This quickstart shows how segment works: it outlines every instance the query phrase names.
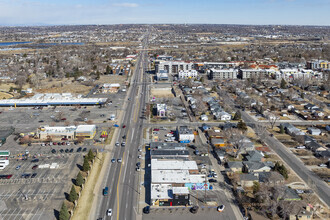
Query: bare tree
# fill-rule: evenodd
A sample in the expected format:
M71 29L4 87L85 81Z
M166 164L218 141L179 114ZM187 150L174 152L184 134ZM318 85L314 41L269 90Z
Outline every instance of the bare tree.
M280 118L280 117L272 113L268 113L266 116L271 127L273 129L276 123Z
M260 124L255 124L254 130L257 135L262 139L264 138L266 134L266 130L267 130L265 126Z
M243 141L245 137L239 129L235 129L233 128L231 129L226 129L228 130L224 131L225 135L228 139L228 141L231 143L233 152L233 156L236 158L238 158L238 157L244 149L244 141Z

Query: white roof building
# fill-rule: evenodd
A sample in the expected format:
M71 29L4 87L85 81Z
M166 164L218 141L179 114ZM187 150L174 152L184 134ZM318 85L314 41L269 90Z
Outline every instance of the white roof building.
M180 79L195 78L198 76L198 72L195 70L180 70L178 74L178 76Z
M196 161L191 161L173 160L164 160L152 159L151 162L151 169L154 170L198 170L198 167Z

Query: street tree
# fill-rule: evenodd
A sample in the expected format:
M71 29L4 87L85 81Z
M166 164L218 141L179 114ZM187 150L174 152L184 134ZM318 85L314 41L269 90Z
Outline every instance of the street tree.
M69 212L68 211L67 207L63 201L63 203L61 209L59 213L59 220L69 220L70 216Z
M81 187L84 183L84 179L80 171L77 176L75 181L76 185Z
M234 116L233 119L234 120L241 120L241 112L239 111L237 111Z
M78 198L78 195L75 189L74 185L72 185L71 190L69 194L68 200L71 202L75 202Z
M84 157L84 160L82 170L85 171L85 172L90 170L90 166L89 161L87 157Z
M280 84L281 89L286 89L287 83L283 77Z

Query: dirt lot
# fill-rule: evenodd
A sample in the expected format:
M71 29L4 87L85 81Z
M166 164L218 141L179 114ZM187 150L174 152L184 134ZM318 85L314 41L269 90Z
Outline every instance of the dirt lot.
M11 98L14 96L12 95L4 92L0 92L0 99L6 99Z
M174 98L174 96L172 92L167 90L158 90L152 89L151 92L151 96L158 98Z

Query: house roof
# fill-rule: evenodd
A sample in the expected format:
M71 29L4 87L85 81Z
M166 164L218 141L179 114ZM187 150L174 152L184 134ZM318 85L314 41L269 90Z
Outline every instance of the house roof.
M281 174L277 172L272 171L270 172L263 172L259 173L259 181L262 182L266 183L269 182L274 182L283 181L284 179L284 178Z
M263 154L255 150L253 151L247 151L247 155L245 157L247 161L262 161L260 160L264 157Z
M246 166L248 168L249 172L256 170L258 170L264 168L269 168L267 167L271 168L269 166L264 163L260 162L243 162L244 166Z
M248 173L246 173L248 174L244 173L239 175L240 181L256 181L258 182L259 180L258 175L256 175Z
M239 161L236 161L232 162L228 162L227 164L229 168L242 168L243 167L243 163L241 161L237 162Z

